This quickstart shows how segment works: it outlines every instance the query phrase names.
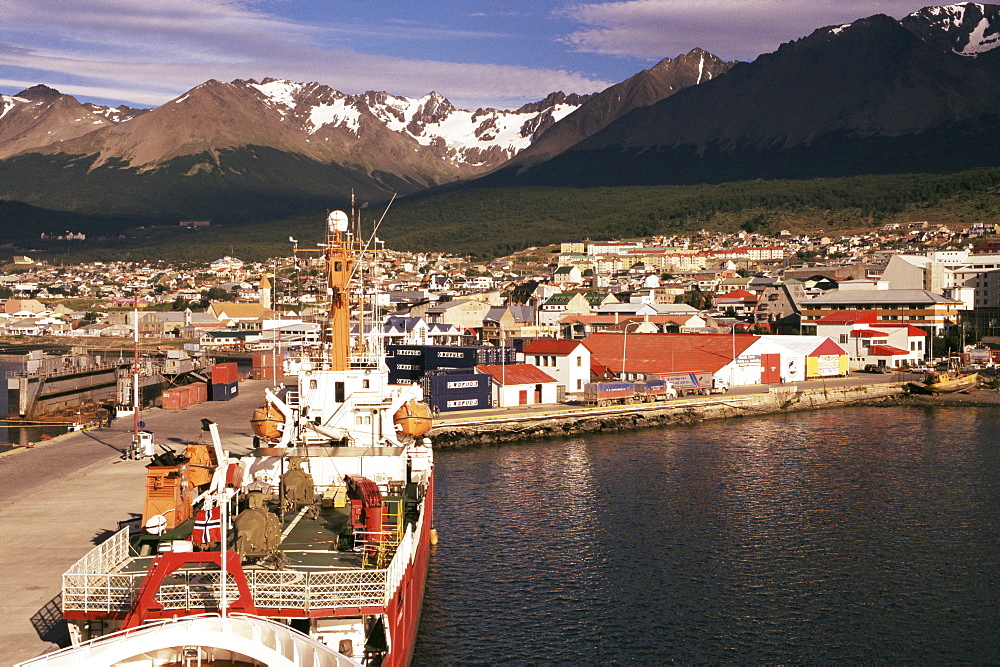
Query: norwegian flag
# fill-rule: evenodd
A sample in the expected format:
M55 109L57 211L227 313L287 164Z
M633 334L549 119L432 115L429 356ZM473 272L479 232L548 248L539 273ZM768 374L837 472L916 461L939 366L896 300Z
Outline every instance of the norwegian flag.
M222 506L217 506L208 510L198 510L196 513L194 527L192 533L192 540L197 543L202 544L206 544L216 542L220 542L222 537L221 518Z

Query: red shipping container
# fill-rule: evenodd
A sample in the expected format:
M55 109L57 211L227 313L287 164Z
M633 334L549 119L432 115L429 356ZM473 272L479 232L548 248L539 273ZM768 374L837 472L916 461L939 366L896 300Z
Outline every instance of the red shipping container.
M254 353L252 357L252 368L270 368L272 367L283 368L283 354L265 353Z
M230 384L238 381L237 366L235 362L216 363L212 369L212 373L211 377L213 385L218 384Z
M165 390L162 394L162 405L164 410L173 410L182 409L180 393L175 390Z

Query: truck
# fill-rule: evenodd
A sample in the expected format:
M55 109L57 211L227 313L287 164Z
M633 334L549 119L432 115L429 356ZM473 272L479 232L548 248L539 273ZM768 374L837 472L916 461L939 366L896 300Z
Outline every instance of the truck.
M678 397L677 391L671 383L661 379L646 379L648 380L634 382L636 395L640 401L645 402L662 401Z
M701 394L706 395L717 393L725 393L729 387L726 381L716 377L711 373L686 372L678 373L659 374L659 378L671 384L679 395Z
M600 382L588 383L584 385L584 401L589 404L595 404L602 407L613 404L623 404L636 402L637 398L635 383L624 381L606 381Z

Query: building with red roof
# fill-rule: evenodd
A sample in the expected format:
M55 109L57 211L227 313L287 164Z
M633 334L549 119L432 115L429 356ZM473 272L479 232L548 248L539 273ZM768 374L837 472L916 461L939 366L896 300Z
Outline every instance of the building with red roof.
M493 405L500 407L558 402L558 381L543 371L530 364L510 364L508 365L497 365L477 366L475 371L492 376Z
M849 356L849 365L852 370L859 370L868 365L886 366L893 368L918 365L926 359L930 349L927 332L915 326L903 322L880 320L879 311L866 310L862 311L838 311L814 320L813 326L817 335L828 336L845 348Z
M572 394L584 392L584 384L590 381L591 354L580 340L537 339L527 344L523 349L526 363L533 365L553 377L564 387L566 392Z

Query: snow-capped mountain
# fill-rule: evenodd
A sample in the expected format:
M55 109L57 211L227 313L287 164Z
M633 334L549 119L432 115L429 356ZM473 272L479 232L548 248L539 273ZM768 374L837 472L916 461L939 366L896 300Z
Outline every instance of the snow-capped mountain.
M586 96L555 93L543 100L512 111L494 109L460 110L435 91L418 99L396 96L383 92L368 92L357 95L347 95L316 83L303 84L284 80L266 79L260 83L253 81L235 81L230 85L250 87L260 92L263 102L306 134L316 134L327 128L340 128L359 136L362 130L362 117L369 113L388 129L412 140L449 164L477 169L500 164L529 146L539 133L570 113L585 100Z
M946 172L1000 164L1000 145L995 136L1000 113L999 6L967 3L923 9L900 20L879 14L844 25L821 28L749 63L740 63L709 82L688 88L656 103L636 109L545 162L484 177L489 182L515 184L579 185L689 183L766 178L794 179L879 173Z
M0 95L0 158L87 134L105 126L126 121L145 112L131 107L104 107L91 104L81 104L73 98L43 85L36 85L21 92L14 96Z
M900 21L903 26L943 50L950 50L956 54L973 57L992 52L995 57L1000 47L1000 6L975 3L964 3L942 6L928 7L909 15Z

